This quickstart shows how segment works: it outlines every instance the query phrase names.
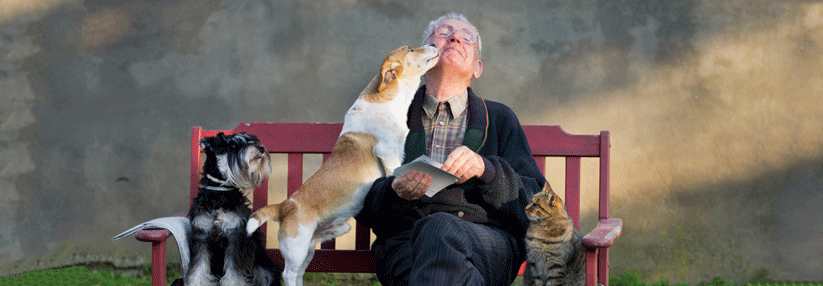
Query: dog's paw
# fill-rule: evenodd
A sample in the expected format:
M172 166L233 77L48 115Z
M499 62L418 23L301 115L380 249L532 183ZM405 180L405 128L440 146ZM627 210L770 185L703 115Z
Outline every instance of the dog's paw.
M247 223L246 227L247 235L250 236L258 229L260 225L260 221L254 218L250 218Z

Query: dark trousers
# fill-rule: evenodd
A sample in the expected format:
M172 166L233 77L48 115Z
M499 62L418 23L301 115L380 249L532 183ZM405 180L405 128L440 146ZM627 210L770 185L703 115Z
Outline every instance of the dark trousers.
M515 239L507 233L496 228L468 222L448 213L436 213L417 221L412 229L391 238L374 243L372 250L376 257L378 278L384 286L397 285L510 285L513 281L523 256L517 250Z

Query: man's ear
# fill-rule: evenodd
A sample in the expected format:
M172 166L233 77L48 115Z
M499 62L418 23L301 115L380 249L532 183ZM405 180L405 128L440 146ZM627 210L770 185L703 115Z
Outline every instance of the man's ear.
M474 71L473 75L475 78L479 78L483 71L482 62L481 60L477 60Z
M396 80L397 76L402 72L402 66L398 61L394 61L384 63L381 69L381 76L382 78L378 90L382 92L392 81Z

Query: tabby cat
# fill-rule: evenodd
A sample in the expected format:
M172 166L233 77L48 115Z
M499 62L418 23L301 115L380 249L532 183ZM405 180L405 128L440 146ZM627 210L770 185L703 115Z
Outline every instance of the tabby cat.
M578 230L574 228L572 220L568 215L562 200L558 197L547 183L541 192L534 195L531 202L525 209L526 213L531 221L526 235L527 263L524 274L524 286L534 285L538 286L557 285L585 285L585 251L582 245L582 236Z

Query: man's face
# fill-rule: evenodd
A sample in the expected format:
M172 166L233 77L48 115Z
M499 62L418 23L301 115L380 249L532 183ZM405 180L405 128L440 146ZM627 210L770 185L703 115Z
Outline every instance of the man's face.
M439 23L426 43L429 44L435 44L440 53L440 60L435 68L453 68L463 73L467 73L471 76L478 77L482 71L477 48L477 32L467 24L461 21L453 19L448 19Z

